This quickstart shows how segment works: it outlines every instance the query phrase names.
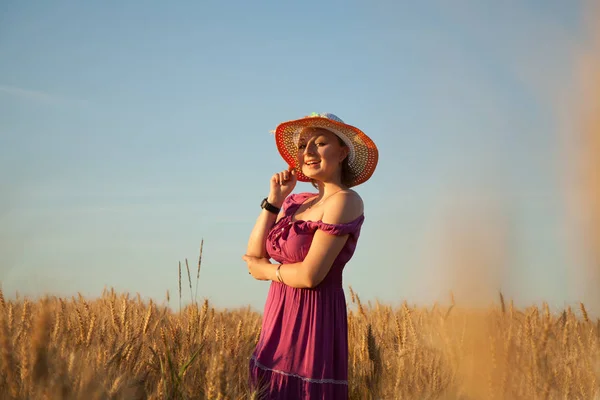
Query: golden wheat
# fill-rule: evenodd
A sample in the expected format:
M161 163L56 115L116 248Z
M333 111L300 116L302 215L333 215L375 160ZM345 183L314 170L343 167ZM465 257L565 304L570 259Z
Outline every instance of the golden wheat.
M258 339L261 315L247 307L230 310L217 310L205 299L201 307L194 302L176 313L164 305L130 298L129 294L116 294L112 288L96 299L75 298L9 299L0 294L0 391L6 398L25 399L107 399L235 399L258 398L248 391L247 380L249 357ZM535 399L592 398L599 395L600 369L600 320L592 321L582 303L580 317L569 308L552 314L547 305L518 310L511 303L508 313L502 296L497 307L481 310L468 310L455 303L447 308L436 303L432 308L414 307L406 303L397 308L376 302L374 306L360 302L358 295L351 290L353 301L348 305L350 394L352 399Z

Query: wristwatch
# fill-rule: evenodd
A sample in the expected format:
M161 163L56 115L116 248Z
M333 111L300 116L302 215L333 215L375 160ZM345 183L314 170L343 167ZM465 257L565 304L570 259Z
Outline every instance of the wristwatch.
M266 210L272 213L277 214L280 212L280 208L277 207L271 204L267 201L267 198L264 198L261 203L261 208Z

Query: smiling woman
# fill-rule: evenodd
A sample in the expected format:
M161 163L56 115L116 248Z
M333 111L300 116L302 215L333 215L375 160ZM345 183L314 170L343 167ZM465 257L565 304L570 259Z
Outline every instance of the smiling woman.
M270 193L261 203L262 210L251 233L246 254L243 258L247 264L249 273L257 280L271 281L269 292L264 311L261 335L250 362L250 386L267 399L348 399L348 355L346 303L342 283L342 273L346 264L353 256L364 220L364 207L361 197L351 188L367 180L374 172L378 159L378 151L373 142L359 129L346 124L333 114L314 114L301 119L280 124L275 131L277 148L290 168L272 176L270 183ZM319 193L291 194L298 181L311 182Z
M353 176L349 166L349 159L348 155L349 147L342 138L326 129L320 128L303 128L298 136L298 149L299 153L303 153L309 145L314 143L315 147L314 151L319 154L319 149L321 149L320 153L326 153L338 150L337 147L341 148L342 160L339 162L341 166L340 171L340 181L342 185L348 187L352 186ZM300 165L306 165L308 174L304 173L305 175L310 176L314 187L318 189L318 186L312 173L320 170L321 162L321 157L313 159L305 159L304 154L298 154L298 160L301 160Z

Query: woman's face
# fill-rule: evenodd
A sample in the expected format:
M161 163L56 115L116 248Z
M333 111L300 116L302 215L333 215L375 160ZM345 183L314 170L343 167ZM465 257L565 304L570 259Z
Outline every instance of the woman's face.
M298 151L298 167L306 177L321 181L329 181L339 175L341 170L341 163L348 154L348 148L340 143L338 137L333 133L327 130L319 128L306 128L300 133L297 145Z

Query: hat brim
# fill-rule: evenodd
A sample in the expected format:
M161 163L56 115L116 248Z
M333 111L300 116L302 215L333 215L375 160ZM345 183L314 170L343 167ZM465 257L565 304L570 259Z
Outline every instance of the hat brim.
M358 128L347 124L323 117L316 116L312 116L285 122L279 124L275 130L275 136L277 148L282 157L290 167L296 169L297 177L298 181L307 182L311 179L304 175L298 166L297 149L297 145L294 141L294 136L304 128L313 127L326 129L332 132L341 138L348 145L352 147L348 164L353 177L351 186L355 186L365 182L371 177L375 170L378 162L378 150L374 142L362 131Z

